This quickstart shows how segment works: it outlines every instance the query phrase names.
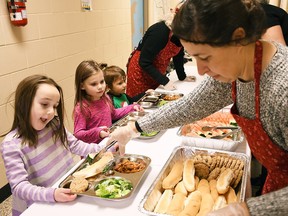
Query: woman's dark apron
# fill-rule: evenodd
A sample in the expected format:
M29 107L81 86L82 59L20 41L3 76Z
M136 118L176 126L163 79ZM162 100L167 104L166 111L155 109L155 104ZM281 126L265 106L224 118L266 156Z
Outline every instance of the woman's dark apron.
M133 97L150 89L156 89L161 83L156 82L153 78L140 67L139 62L141 51L135 49L131 54L127 64L127 88L126 92L128 96ZM178 54L182 47L177 47L174 43L170 41L172 34L171 32L169 36L168 42L164 48L157 54L153 62L154 67L158 69L163 75L166 73L166 70L172 57L176 56Z

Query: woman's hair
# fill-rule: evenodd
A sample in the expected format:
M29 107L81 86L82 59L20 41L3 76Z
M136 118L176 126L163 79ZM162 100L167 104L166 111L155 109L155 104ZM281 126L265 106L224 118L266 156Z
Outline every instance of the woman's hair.
M118 79L120 78L124 78L122 79L126 80L126 75L123 69L117 66L113 66L115 65L106 67L105 68L103 72L104 72L105 81L108 87L111 89L113 88L113 82Z
M260 4L255 0L186 0L174 17L172 24L172 32L179 38L185 41L197 44L208 44L212 46L222 46L230 44L233 42L237 43L246 44L257 41L265 31L265 14ZM238 28L243 28L245 32L245 37L236 40L232 40L233 32Z
M75 90L76 90L74 102L74 106L76 106L78 102L79 103L82 114L86 116L87 114L83 108L83 101L85 100L89 102L91 102L91 97L87 94L85 90L82 89L82 85L84 81L93 75L99 73L103 73L102 69L103 69L108 65L104 63L102 63L98 64L96 61L92 60L86 60L81 62L78 66L76 70L75 79ZM108 101L107 102L108 104L109 96L108 98L106 94L104 94L104 99Z
M270 0L258 0L258 2L265 4L269 4Z
M53 131L53 135L55 140L60 139L62 144L67 147L67 136L64 125L64 104L63 93L62 89L54 80L43 75L32 75L22 80L18 85L15 94L14 115L14 119L11 130L8 133L16 129L18 130L17 134L18 138L22 138L22 144L27 143L31 146L37 146L38 142L38 137L37 132L32 126L30 121L31 109L34 98L36 93L38 89L41 84L47 84L55 87L59 91L60 97L59 105L57 107L57 115L48 123L46 127L50 127Z
M174 8L173 10L172 7L166 16L165 16L163 20L164 20L166 25L170 30L171 28L171 24L175 15L178 11L181 6L182 6L185 1L186 0L182 0L178 2Z

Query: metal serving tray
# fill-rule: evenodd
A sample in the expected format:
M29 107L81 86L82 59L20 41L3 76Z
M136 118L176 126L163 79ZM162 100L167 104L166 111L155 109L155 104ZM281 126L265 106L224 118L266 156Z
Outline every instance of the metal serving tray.
M176 93L158 92L159 91L155 92L146 93L138 102L140 105L143 104L145 105L144 108L154 108L159 106L161 102L166 101L164 102L168 102L176 100L184 96L184 94L180 93ZM151 105L147 105L151 103Z
M241 130L234 136L233 140L227 141L229 140L217 139L212 139L199 137L195 137L185 136L181 134L182 127L178 130L177 135L180 136L182 139L182 144L185 145L189 145L194 147L203 148L213 149L227 151L235 151L239 144L243 143L245 140L245 138L243 133Z
M230 126L229 121L235 120L229 112L217 112L201 120L183 126L178 129L177 135L182 138L182 144L186 145L190 145L194 147L214 149L228 151L235 151L239 144L244 143L245 139L244 135L241 129L236 132L231 139L212 139L208 137L203 137L199 135L192 134L191 137L184 132L190 129L193 132L199 132L197 128L200 128L204 126Z
M110 132L112 132L118 127L125 126L130 121L136 121L140 118L147 114L147 112L143 112L133 111L135 112L131 112L126 115L114 123L113 123L111 127L109 128Z
M143 177L149 166L151 162L150 158L146 156L133 154L126 154L123 156L115 156L115 166L111 169L115 172L114 173L110 175L104 175L103 173L99 174L94 177L88 178L87 179L89 183L88 189L85 192L81 193L77 193L80 195L87 196L103 200L119 201L124 200L128 198L133 194L139 183ZM104 198L96 196L94 189L97 184L102 180L109 178L123 178L131 182L133 186L133 188L130 193L126 195L119 198ZM131 161L143 161L146 165L144 169L138 172L130 173L123 173L115 171L114 168L117 164L123 160L123 159L127 159ZM59 184L59 188L69 188L71 182L74 177L73 178L73 173L80 170L82 168L89 162L88 156L79 166L75 171L68 176Z
M149 209L151 205L150 203L153 202L153 193L158 190L162 193L164 190L162 187L162 182L164 178L168 175L171 170L173 165L179 160L184 162L185 159L192 158L198 155L221 156L225 156L230 157L241 160L244 164L243 169L243 173L242 178L238 185L235 189L235 193L240 192L239 201L244 201L245 196L246 184L249 166L249 161L248 156L242 153L231 152L215 150L211 149L197 148L189 146L179 146L174 149L167 161L154 181L144 196L139 205L139 211L148 215L160 216L161 215L168 215L166 214L161 214L153 212L153 210Z

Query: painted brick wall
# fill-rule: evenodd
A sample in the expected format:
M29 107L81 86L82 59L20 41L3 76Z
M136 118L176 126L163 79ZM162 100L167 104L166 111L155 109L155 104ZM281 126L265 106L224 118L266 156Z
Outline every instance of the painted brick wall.
M24 27L14 27L10 23L6 5L6 1L0 1L0 113L0 135L10 129L12 123L13 109L11 104L7 103L8 96L14 91L18 83L25 77L32 74L44 74L56 80L62 87L64 91L65 105L67 114L66 125L69 130L73 130L72 112L73 108L74 92L74 74L77 66L82 60L89 59L94 59L99 62L104 62L117 65L125 69L125 65L130 54L131 50L131 35L130 0L92 0L92 4L93 11L89 12L82 12L80 6L80 0L28 0L26 3L28 18L28 25ZM0 156L0 188L7 183L2 158Z

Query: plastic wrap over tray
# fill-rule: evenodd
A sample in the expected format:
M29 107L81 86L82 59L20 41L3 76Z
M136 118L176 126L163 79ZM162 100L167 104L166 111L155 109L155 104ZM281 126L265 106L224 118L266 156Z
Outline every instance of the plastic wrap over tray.
M194 147L203 148L215 149L219 150L230 151L235 151L239 144L243 143L245 140L244 135L241 130L235 134L234 139L235 140L214 139L198 137L193 137L181 135L181 131L182 127L178 130L177 135L179 135L182 139L182 144L185 145L189 145Z
M177 133L182 139L182 144L202 148L207 148L228 151L235 151L239 144L243 143L245 139L240 127L237 131L234 128L235 133L231 136L227 137L223 139L213 139L209 137L225 134L234 131L230 129L212 129L208 131L204 131L203 128L208 126L211 127L220 126L229 127L237 125L232 115L228 112L223 112L219 111L205 118L195 122L188 124L184 125L179 129Z
M168 175L172 168L175 163L179 160L184 162L184 160L197 157L197 155L208 155L212 157L228 157L243 162L243 170L242 168L243 173L241 181L237 185L234 192L239 193L238 201L241 202L245 200L245 194L247 178L249 166L249 161L248 156L242 153L233 152L210 149L197 148L189 146L179 146L174 149L170 156L158 175L149 188L141 201L139 205L139 211L148 215L153 215L157 216L162 215L168 215L166 214L155 213L153 210L155 206L155 192L163 193L164 189L162 187L162 183L164 178Z

